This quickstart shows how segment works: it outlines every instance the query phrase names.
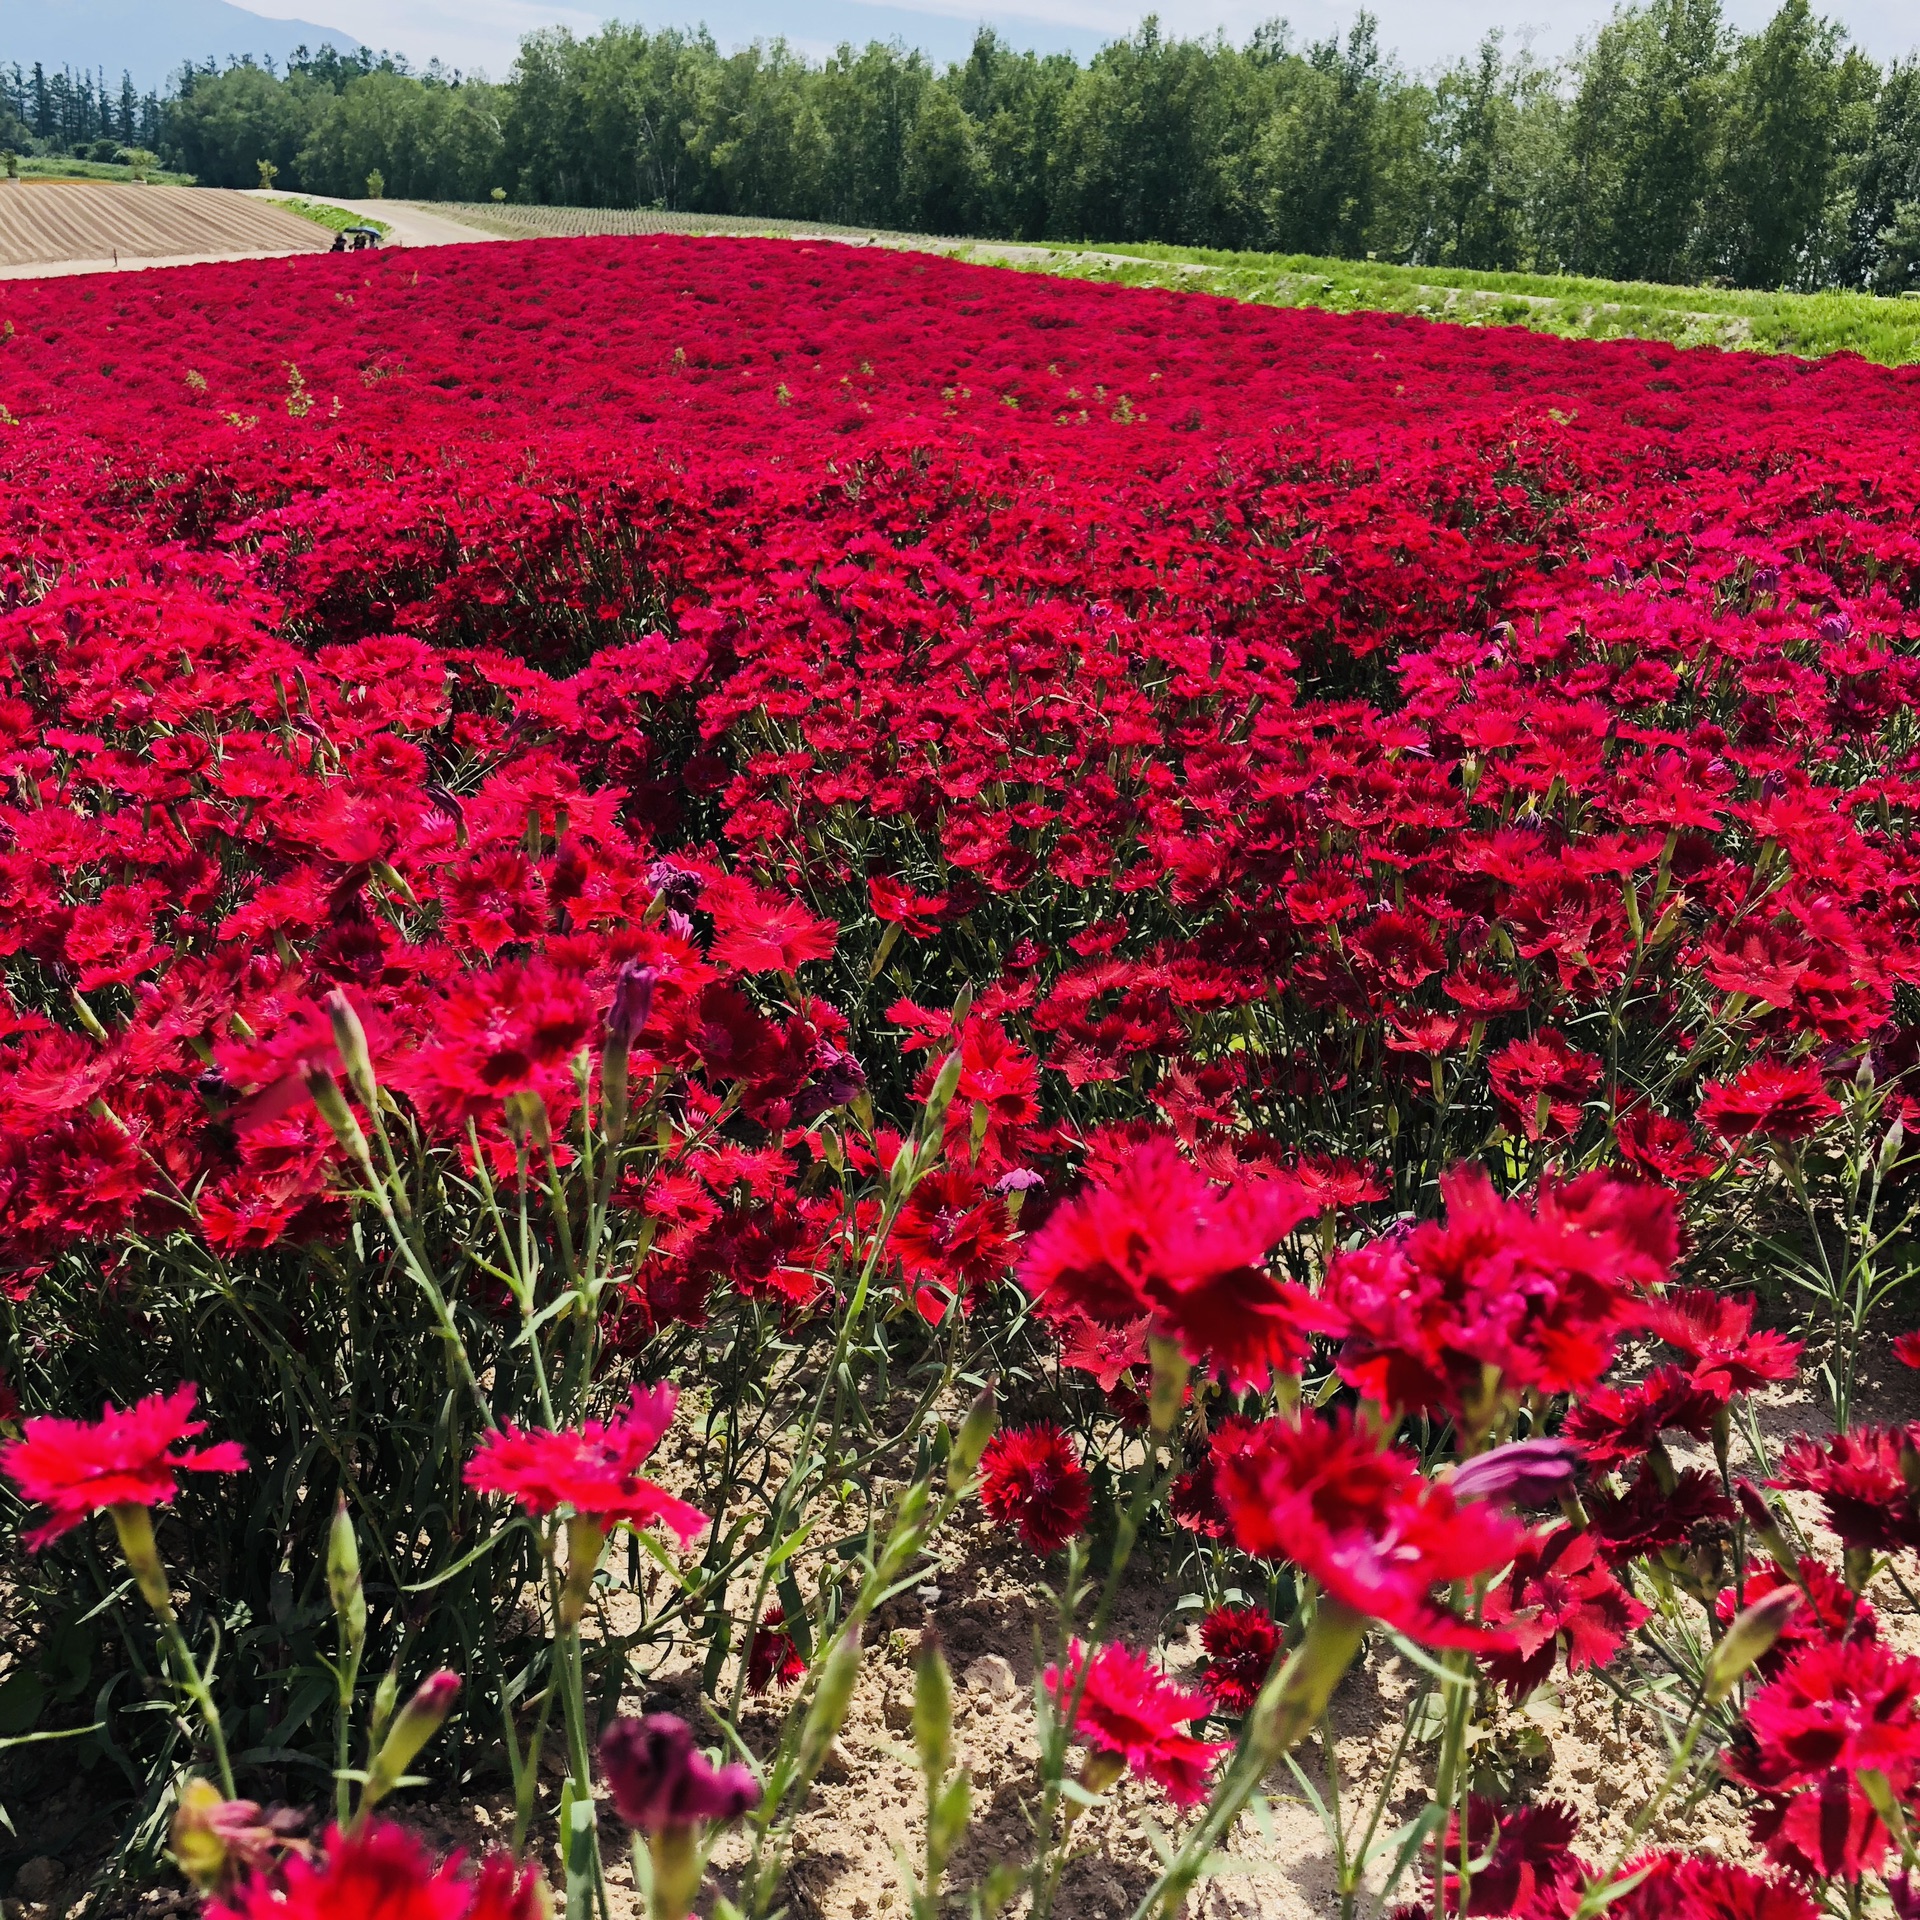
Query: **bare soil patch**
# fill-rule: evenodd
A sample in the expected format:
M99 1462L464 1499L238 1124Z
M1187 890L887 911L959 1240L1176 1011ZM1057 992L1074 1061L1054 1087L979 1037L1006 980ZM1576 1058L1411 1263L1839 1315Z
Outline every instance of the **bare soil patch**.
M332 237L313 223L247 195L226 190L109 183L14 183L0 185L0 269L198 258L227 258L325 252Z

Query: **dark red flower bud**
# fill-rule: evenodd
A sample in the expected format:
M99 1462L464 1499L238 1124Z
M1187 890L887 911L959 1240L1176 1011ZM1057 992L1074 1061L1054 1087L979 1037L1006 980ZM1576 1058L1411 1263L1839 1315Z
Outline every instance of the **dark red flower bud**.
M730 1820L759 1804L761 1788L745 1765L735 1762L717 1769L698 1751L691 1728L675 1715L657 1714L640 1719L623 1716L609 1727L600 1744L601 1765L617 1812L629 1826L651 1835L711 1820Z
M1450 1483L1457 1498L1496 1500L1514 1508L1551 1508L1576 1489L1582 1457L1575 1445L1561 1439L1541 1438L1517 1442L1494 1449L1455 1468Z
M1777 1521L1763 1495L1749 1480L1741 1479L1735 1483L1735 1493L1748 1524L1758 1532L1773 1532L1777 1527Z
M630 1046L645 1028L650 1014L658 978L657 969L630 962L622 967L617 978L612 1002L607 1018L608 1040Z

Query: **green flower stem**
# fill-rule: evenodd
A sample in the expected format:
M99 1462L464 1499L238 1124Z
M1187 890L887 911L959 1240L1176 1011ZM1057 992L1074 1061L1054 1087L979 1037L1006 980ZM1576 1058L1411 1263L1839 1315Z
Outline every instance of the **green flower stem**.
M1325 1717L1332 1692L1361 1648L1367 1625L1366 1618L1322 1594L1303 1642L1269 1677L1244 1724L1240 1742L1204 1814L1175 1857L1138 1903L1132 1920L1177 1915L1213 1853L1270 1770Z
M1135 1475L1131 1498L1119 1522L1112 1556L1089 1629L1088 1651L1070 1695L1055 1705L1043 1767L1046 1784L1037 1825L1047 1848L1044 1880L1035 1888L1031 1920L1048 1920L1066 1860L1069 1832L1063 1832L1057 1846L1052 1842L1063 1793L1066 1757L1091 1666L1092 1654L1104 1633L1118 1594L1119 1584L1157 1487L1161 1434L1149 1428L1145 1456ZM1073 1597L1071 1575L1063 1612L1063 1666L1071 1652Z
M412 1236L395 1213L392 1194L374 1167L366 1138L329 1073L309 1075L309 1089L338 1141L354 1158L366 1182L366 1191L380 1213L392 1239L432 1309L453 1366L489 1429L496 1425L489 1402L473 1370L471 1360L444 1293Z
M1637 1814L1606 1872L1589 1882L1573 1920L1596 1920L1608 1903L1608 1891L1619 1878L1621 1870L1662 1805L1686 1773L1706 1723L1708 1708L1703 1699L1692 1715L1662 1782Z
M218 1707L186 1641L172 1603L170 1584L155 1541L149 1509L137 1504L117 1504L109 1509L123 1554L143 1595L159 1622L176 1685L194 1703L204 1725L226 1799L238 1797Z
M854 1290L840 1324L831 1361L814 1396L791 1467L776 1499L767 1536L769 1552L763 1557L748 1618L748 1644L760 1620L772 1582L771 1553L786 1537L792 1508L797 1499L829 1393L834 1392L851 1346L853 1331L862 1313L895 1219L910 1189L910 1184L897 1193L889 1193ZM729 1697L727 1716L729 1724L737 1723L747 1677L746 1647L742 1647Z

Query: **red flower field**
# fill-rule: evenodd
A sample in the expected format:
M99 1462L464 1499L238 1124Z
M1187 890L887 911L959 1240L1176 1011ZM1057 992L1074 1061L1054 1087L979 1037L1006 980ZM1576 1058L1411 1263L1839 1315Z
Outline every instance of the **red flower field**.
M1903 1135L1920 1051L1920 373L1273 311L825 245L644 239L448 249L0 289L0 1271L9 1317L4 1364L31 1411L90 1416L197 1377L213 1435L283 1473L297 1577L321 1581L336 1490L393 1555L391 1585L440 1582L489 1492L518 1495L514 1554L599 1471L629 1387L822 1381L810 1420L846 1439L916 1365L932 1406L1024 1355L1025 1433L989 1455L989 1508L1036 1553L1083 1528L1205 1567L1213 1693L1181 1688L1068 1608L1041 1717L1060 1760L1084 1727L1183 1805L1210 1788L1209 1697L1246 1715L1248 1751L1294 1724L1317 1681L1262 1695L1265 1663L1379 1622L1439 1649L1452 1672L1539 1683L1692 1611L1689 1671L1755 1797L1756 1846L1805 1881L1894 1869L1889 1795L1920 1801L1901 1757L1781 1759L1825 1666L1769 1680L1738 1728L1708 1648L1799 1562L1735 1497L1735 1470L1829 1503L1851 1589L1912 1544L1903 1429L1845 1437L1887 1285L1886 1233L1918 1202ZM766 1555L827 1481L803 1446L757 1480L765 1532L728 1531L739 1418L705 1413L711 1459L671 1494L631 1472L599 1519L706 1533L708 1586L674 1601L659 1644L702 1634L695 1664L716 1701L770 1617L794 1713L829 1699L865 1604ZM1453 1463L1563 1424L1586 1489L1529 1532L1524 1499L1449 1489ZM1744 1461L1744 1397L1790 1376L1811 1343L1841 1435ZM292 1458L290 1418L249 1375L262 1351L317 1407L366 1408L353 1440ZM1847 1625L1794 1624L1797 1661L1823 1661L1859 1690L1905 1673ZM1440 1769L1435 1849L1485 1850L1486 1782ZM1587 1876L1560 1839L1551 1872L1506 1855L1514 1898L1565 1914ZM553 1669L578 1684L590 1557L570 1572ZM1145 1457L1141 1500L1091 1521L1087 1472ZM909 1501L865 1550L886 1583L926 1537ZM445 1533L400 1520L431 1428ZM1824 1777L1853 1836L1824 1855L1801 1833ZM379 1352L353 1274L413 1301ZM1729 1867L1715 1913L1799 1910ZM184 1487L168 1520L207 1541L227 1523ZM776 1837L800 1760L751 1815ZM1687 1364L1611 1375L1625 1343Z

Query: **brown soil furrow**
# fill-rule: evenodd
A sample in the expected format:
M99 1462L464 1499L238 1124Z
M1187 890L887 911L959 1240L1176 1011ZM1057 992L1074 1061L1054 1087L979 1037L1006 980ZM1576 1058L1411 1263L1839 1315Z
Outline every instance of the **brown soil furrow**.
M17 183L0 187L0 267L112 257L155 258L197 254L325 251L332 237L319 226L248 196L224 190L104 183L22 186Z

